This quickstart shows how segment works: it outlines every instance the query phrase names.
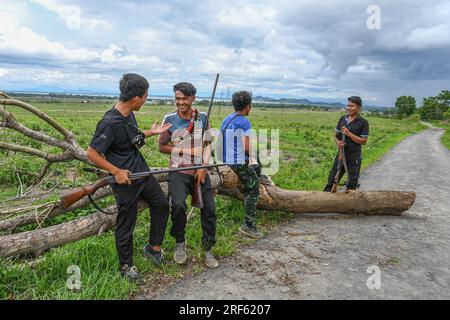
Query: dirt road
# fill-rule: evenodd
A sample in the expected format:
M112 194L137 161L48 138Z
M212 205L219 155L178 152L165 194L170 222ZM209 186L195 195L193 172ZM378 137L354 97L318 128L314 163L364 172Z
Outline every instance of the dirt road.
M416 202L412 208L401 216L377 216L373 217L348 215L302 215L274 229L265 237L255 244L241 249L238 253L221 261L221 266L217 269L207 271L193 278L181 280L156 299L450 299L450 152L439 142L443 130L427 130L406 139L390 151L377 163L365 170L360 181L363 190L411 190L417 193ZM376 267L380 270L379 284L375 280L377 276ZM366 273L369 267L374 268L375 273Z

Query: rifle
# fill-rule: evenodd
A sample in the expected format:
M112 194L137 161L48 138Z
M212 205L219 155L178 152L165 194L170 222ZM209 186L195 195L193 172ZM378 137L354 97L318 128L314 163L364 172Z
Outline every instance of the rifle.
M203 205L203 200L201 190L201 181L200 181L197 176L194 181L194 183L191 196L191 206L196 207L200 209L203 209L204 203ZM201 138L202 142L202 149L204 146L204 134L207 124L208 126L211 111L219 78L219 74L216 74L216 77L210 102L209 105L205 122L205 124L203 125ZM203 160L203 151L202 153L202 162ZM197 167L198 170L201 167Z
M87 196L96 209L104 213L108 213L104 211L95 204L92 197L97 190L107 185L116 183L115 176L109 176L98 181L91 185L81 187L63 194L60 198L63 208L66 209L78 201ZM131 181L136 180L143 179L151 175L155 174L173 172L191 170L202 168L209 168L223 166L227 164L215 164L213 165L208 165L189 167L169 168L167 169L153 170L142 172L134 173L130 173L128 176Z
M343 166L348 178L348 170L345 156L344 147L339 147L338 164L338 169L336 175L335 175L333 184L331 192L333 193L337 192L337 188L338 186ZM343 134L342 140L345 144L345 138L347 137Z

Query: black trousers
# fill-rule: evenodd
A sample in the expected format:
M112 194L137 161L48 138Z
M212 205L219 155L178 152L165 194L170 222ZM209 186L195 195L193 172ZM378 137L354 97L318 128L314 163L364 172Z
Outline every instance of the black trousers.
M169 209L168 201L156 179L151 176L128 187L124 186L115 186L114 193L118 208L118 213L115 234L116 247L121 265L128 264L129 266L133 265L133 232L136 224L138 208L138 203L141 199L148 203L150 210L150 224L149 241L150 245L160 246L162 244L168 219Z
M187 209L186 198L192 191L194 183L194 176L177 172L173 172L168 174L168 181L171 211L172 227L170 233L176 240L176 243L181 243L185 241L185 229L187 221ZM205 250L210 250L216 242L215 238L216 232L216 210L213 192L212 191L210 177L207 174L205 182L201 187L204 207L201 211L202 243Z
M346 155L346 160L348 171L348 180L346 186L346 190L354 190L358 188L358 182L360 173L361 163L361 159L360 155L353 156L351 155ZM327 183L323 191L330 192L332 188L334 181L336 175L338 170L338 154L334 160L332 168L329 174ZM339 182L345 172L345 168L343 167L339 176Z

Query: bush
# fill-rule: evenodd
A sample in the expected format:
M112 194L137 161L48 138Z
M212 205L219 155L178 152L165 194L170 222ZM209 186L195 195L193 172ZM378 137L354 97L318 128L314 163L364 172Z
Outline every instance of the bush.
M414 97L408 96L402 96L397 98L395 105L397 115L401 118L405 118L409 116L415 112L416 110L416 101Z

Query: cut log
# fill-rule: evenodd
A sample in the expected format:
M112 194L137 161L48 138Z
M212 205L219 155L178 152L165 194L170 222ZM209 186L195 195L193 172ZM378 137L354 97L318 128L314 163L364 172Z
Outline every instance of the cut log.
M294 191L281 189L272 184L260 184L261 197L258 205L259 209L300 213L340 213L382 215L399 215L410 208L415 200L415 192L387 191L353 191L346 193L330 193L314 191ZM108 215L96 213L91 215L58 225L33 231L0 237L0 256L5 257L18 255L32 252L39 253L50 248L70 242L76 241L105 231L115 225L116 215ZM215 173L210 175L213 188L217 188L220 194L243 200L242 186L238 178L231 169L224 167L220 169L220 176ZM139 205L139 211L144 210L148 205L142 201ZM167 183L161 183L163 190L167 195Z
M53 247L72 242L94 235L98 234L101 228L111 228L115 223L116 215L107 215L99 213L95 213L88 216L58 225L46 228L0 237L4 241L8 241L8 243L3 243L0 247L0 256L5 257L26 254L30 254L39 255L46 250Z

